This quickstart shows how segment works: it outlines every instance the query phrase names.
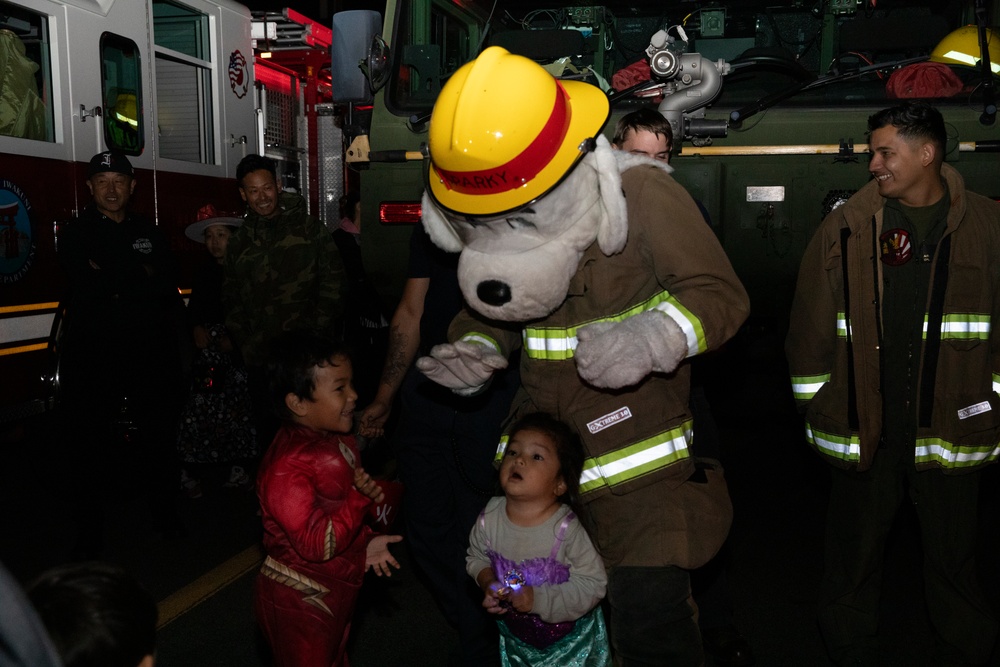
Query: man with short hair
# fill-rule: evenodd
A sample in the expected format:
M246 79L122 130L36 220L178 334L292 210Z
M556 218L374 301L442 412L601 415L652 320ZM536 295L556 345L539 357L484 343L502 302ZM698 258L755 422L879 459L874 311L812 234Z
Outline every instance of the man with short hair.
M705 648L718 663L735 667L746 667L756 663L750 643L740 634L735 625L732 601L727 578L728 560L728 549L724 546L722 551L708 564L691 572L693 596L698 607L698 622ZM612 146L623 152L641 155L669 165L673 150L673 133L669 122L657 111L648 107L642 107L623 116L616 125ZM698 356L691 359L692 379L689 406L698 430L698 437L692 442L692 451L698 456L722 460L721 436L712 413L702 380L708 358ZM700 201L694 200L707 223L711 225L708 213Z
M924 103L907 103L875 113L868 119L871 182L828 215L804 252L786 345L795 398L806 406L807 440L833 467L819 616L821 631L832 659L840 665L879 665L878 612L884 547L897 510L907 495L914 505L923 537L925 597L937 639L933 664L984 664L990 658L998 626L977 582L975 559L981 470L1000 456L1000 328L991 327L991 318L1000 314L1000 290L995 266L1000 253L1000 204L967 190L960 174L945 162L946 131L941 113Z
M248 368L251 394L257 412L262 415L268 412L265 374L263 368L267 360L269 343L281 332L303 330L330 338L340 339L339 321L343 310L342 290L345 283L343 264L330 232L306 212L306 201L297 194L282 191L273 159L254 154L243 158L237 167L236 176L241 196L247 205L244 223L231 237L224 262L223 298L226 311L226 325L240 348ZM278 423L272 420L259 423L261 444L267 447Z
M76 219L61 227L58 248L67 286L65 339L62 346L61 395L70 460L75 462L72 479L81 486L77 499L80 535L73 555L80 558L97 558L102 551L103 501L114 480L111 469L127 461L133 465L117 469L121 475L144 477L155 528L169 537L183 533L173 505L179 468L175 453L176 422L183 393L179 339L183 318L183 304L178 293L176 266L167 241L158 227L128 208L136 186L132 165L123 154L106 150L94 156L88 164L86 184L94 199Z
M616 126L614 135L611 142L613 147L628 153L644 155L669 164L673 147L673 133L669 122L658 112L650 108L643 107L627 114L620 119Z

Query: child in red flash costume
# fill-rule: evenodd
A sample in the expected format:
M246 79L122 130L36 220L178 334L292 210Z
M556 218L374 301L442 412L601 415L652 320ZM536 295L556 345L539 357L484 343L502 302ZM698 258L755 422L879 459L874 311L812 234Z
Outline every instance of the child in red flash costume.
M283 423L263 459L257 481L267 556L256 581L254 606L258 622L273 651L276 667L314 667L349 666L346 647L357 595L367 568L387 577L399 565L388 550L388 544L402 540L401 536L375 535L366 524L372 508L383 500L383 490L360 466L360 455L351 432L356 396L352 383L352 365L346 353L333 343L301 332L276 339L269 367L272 397Z

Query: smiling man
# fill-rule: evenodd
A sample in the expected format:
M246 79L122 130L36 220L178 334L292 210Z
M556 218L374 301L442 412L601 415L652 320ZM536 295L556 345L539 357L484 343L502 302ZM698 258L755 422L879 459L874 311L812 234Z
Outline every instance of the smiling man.
M136 468L120 471L144 479L154 527L167 536L178 536L183 532L173 506L179 467L175 452L176 425L183 389L178 335L182 331L183 307L177 288L177 272L167 239L153 222L129 210L136 183L132 165L124 154L106 150L92 157L88 165L86 185L93 198L76 219L59 227L58 257L66 279L66 333L62 348L60 375L65 436L77 483L75 510L79 533L73 556L78 559L100 558L103 547L103 506L107 495L113 491L112 464L134 460L123 456L123 452L135 453Z
M907 493L919 517L924 547L924 590L936 641L933 664L985 664L991 653L998 627L976 579L977 508L981 470L1000 455L1000 330L991 327L991 316L1000 313L1000 286L996 258L1000 256L1000 204L966 190L961 174L944 162L946 135L942 114L924 103L908 103L881 111L869 118L872 181L826 218L807 249L800 270L786 347L796 400L806 406L807 440L833 467L827 527L825 568L820 593L820 627L832 658L838 664L879 665L878 616L883 549L894 517Z
M231 237L225 257L223 295L226 312L226 325L240 347L248 368L251 393L257 414L269 415L263 368L267 360L267 346L281 332L300 330L338 340L345 270L331 233L307 212L305 200L297 194L282 191L274 160L258 155L247 155L237 166L236 176L241 196L247 206L244 223ZM258 426L262 446L267 447L278 423L264 419Z

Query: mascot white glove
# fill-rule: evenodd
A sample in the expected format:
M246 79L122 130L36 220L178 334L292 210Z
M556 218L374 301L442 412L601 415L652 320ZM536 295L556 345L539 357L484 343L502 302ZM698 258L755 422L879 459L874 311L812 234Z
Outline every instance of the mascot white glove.
M430 351L430 356L422 357L416 360L416 367L430 379L452 390L458 395L471 396L482 390L496 371L507 367L507 360L491 348L482 344L457 341L452 344L442 344L434 346Z
M684 333L672 318L662 312L651 310L628 318L621 322L599 322L582 327L577 333L578 344L574 354L579 376L595 387L616 389L636 384L652 372L671 373L687 355L688 347Z

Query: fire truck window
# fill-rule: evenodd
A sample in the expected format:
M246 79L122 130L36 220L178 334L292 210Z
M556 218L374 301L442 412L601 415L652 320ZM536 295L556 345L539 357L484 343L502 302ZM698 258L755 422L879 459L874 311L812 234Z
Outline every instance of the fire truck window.
M430 109L445 79L474 56L473 51L479 40L479 26L485 18L448 1L437 0L427 3L411 3L402 11L398 33L401 37L396 46L397 50L395 61L398 65L388 92L392 108L403 110Z
M141 93L141 63L139 50L135 43L123 37L105 32L101 38L102 90L104 105L103 121L105 142L109 148L116 149L130 155L140 155L144 147L142 98Z
M54 141L54 129L51 105L47 103L51 94L51 78L48 21L46 17L0 0L0 135L45 141Z
M209 21L206 15L178 3L154 0L153 9L156 79L157 125L160 153L163 157L192 162L213 164L215 160L214 114L211 53L209 38Z

